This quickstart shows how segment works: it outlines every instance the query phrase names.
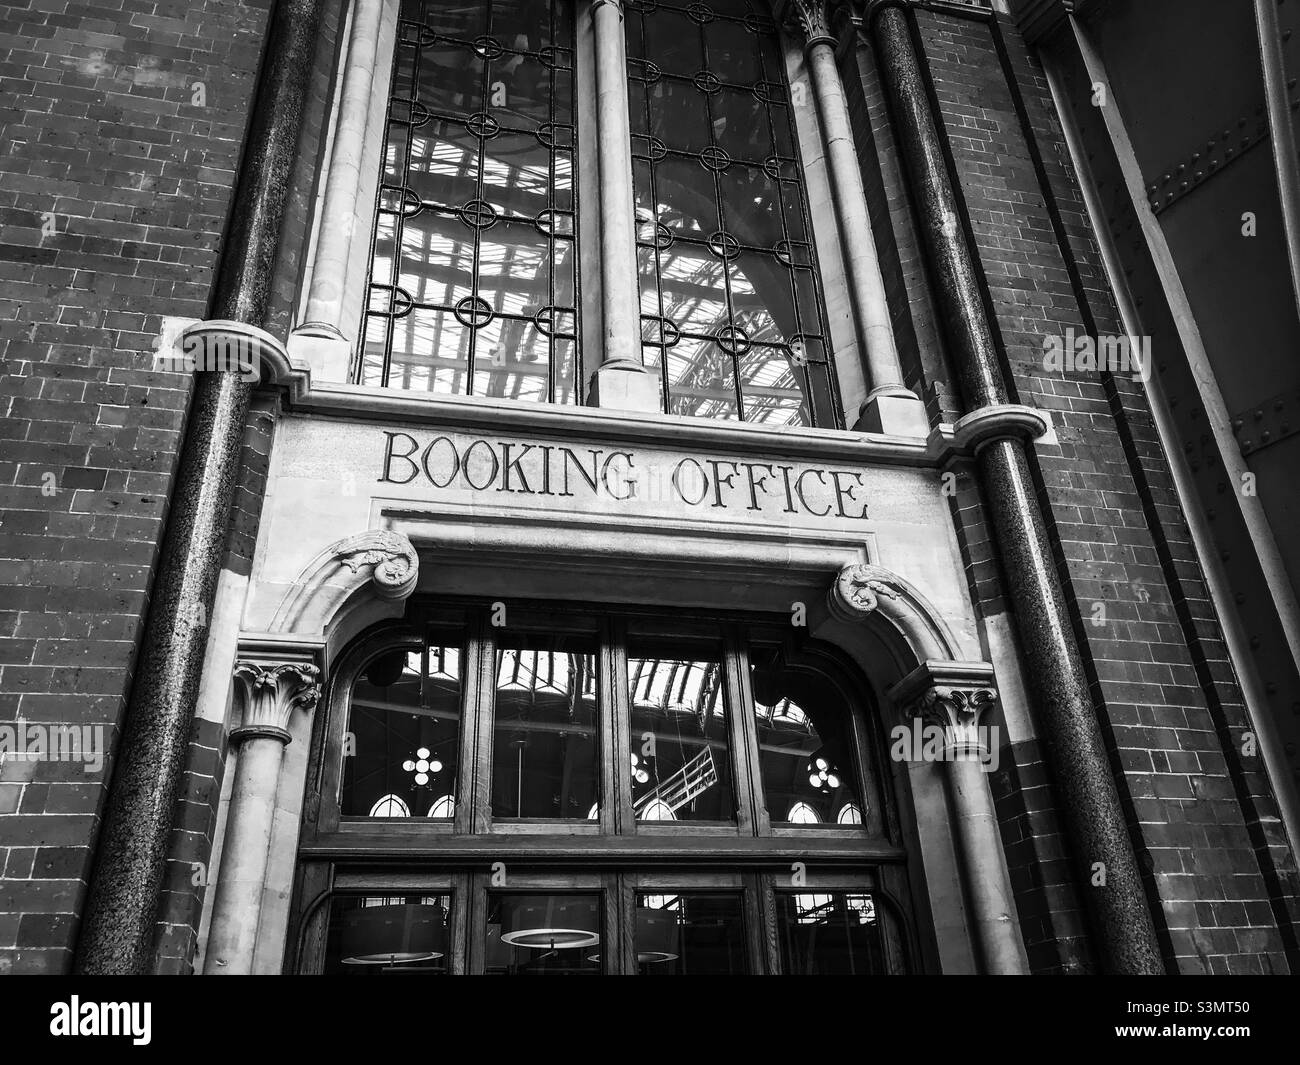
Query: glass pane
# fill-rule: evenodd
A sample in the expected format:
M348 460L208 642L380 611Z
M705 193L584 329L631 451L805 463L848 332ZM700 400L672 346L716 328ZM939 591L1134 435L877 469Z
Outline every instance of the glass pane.
M475 199L482 143L479 137L469 132L461 121L434 118L410 133L410 165L406 172L406 184L422 202L438 205L458 206ZM404 128L394 125L394 131Z
M792 361L786 349L756 346L739 356L746 420L776 425L810 425L805 401L801 368Z
M772 154L772 143L765 105L751 91L726 88L710 98L710 108L715 142L728 152L732 159L760 162Z
M652 58L664 72L690 76L705 66L700 29L698 24L686 16L685 12L661 9L654 12L653 17L648 11L644 17L644 54Z
M450 937L450 895L405 896L337 897L331 901L324 971L327 975L447 974Z
M692 342L684 339L669 351L670 414L703 416L718 419L738 419L739 413L735 389L734 359L716 344L709 342Z
M628 752L633 774L633 805L639 821L729 821L735 818L726 704L723 696L720 647L701 641L633 639L628 652L632 750Z
M760 769L767 807L772 821L801 825L861 825L865 818L856 775L849 722L849 708L829 680L810 671L788 669L772 652L751 648L751 673L760 755Z
M571 635L504 633L498 642L493 751L492 812L495 818L539 818L594 819L598 816L599 784L598 713L596 703L596 674L597 646L595 638Z
M454 813L461 709L461 648L449 641L431 646L423 653L399 650L377 657L354 684L348 728L354 739L354 753L345 753L340 813L344 816L385 818L428 817L449 820Z
M742 975L748 972L747 947L744 929L741 897L736 895L637 894L635 942L639 975Z
M880 922L873 895L865 893L830 892L811 894L777 894L777 919L782 971L786 975L871 975L887 973Z
M705 28L710 67L724 73L727 78L741 84L750 85L761 77L758 55L757 39L746 27L743 22L729 19L721 19L708 23ZM710 5L716 14L724 14L728 5L714 4ZM747 12L732 12L743 20Z
M580 975L601 973L601 915L598 895L552 894L489 894L485 970L488 974L511 975Z
M402 222L402 251L398 285L414 302L446 306L453 305L470 294L473 277L474 231L456 219L430 211L422 212Z

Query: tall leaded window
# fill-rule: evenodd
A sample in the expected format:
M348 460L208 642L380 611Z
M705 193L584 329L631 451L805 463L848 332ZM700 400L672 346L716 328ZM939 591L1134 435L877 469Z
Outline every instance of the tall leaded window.
M448 394L577 404L600 355L579 350L580 276L599 285L600 263L579 263L578 224L602 225L598 218L580 218L578 167L597 168L596 125L578 126L576 98L596 95L576 59L575 17L591 17L588 0L484 0L468 3L403 0L397 34L358 377L362 384ZM689 4L628 0L625 15L631 163L640 290L643 362L661 377L663 410L670 414L786 425L837 426L838 406L780 35L762 0L719 0Z
M576 215L572 5L566 1L484 0L466 3L402 0L373 249L360 378L362 383L441 393L574 403L578 377Z
M645 362L660 367L667 412L788 425L836 425L824 319L780 39L765 4L751 0L715 0L693 4L632 0L627 5L630 110Z
M877 771L880 739L856 696L866 685L826 647L792 637L786 620L512 603L504 624L494 624L492 603L413 604L405 625L366 637L339 661L312 757L311 794L300 840L300 969L362 975L393 973L595 974L882 973L906 971L910 952L900 903L908 894L903 852L888 812L891 792Z

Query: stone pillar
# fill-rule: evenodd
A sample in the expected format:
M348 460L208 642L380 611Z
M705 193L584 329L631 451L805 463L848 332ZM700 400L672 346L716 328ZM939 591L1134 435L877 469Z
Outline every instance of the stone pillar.
M923 664L890 693L902 705L904 724L914 729L941 728L944 738L942 757L954 836L984 972L992 974L1027 974L1028 964L1018 926L1012 891L1003 852L996 813L987 778L991 753L984 741L985 729L981 720L997 703L997 692L991 684L992 668L982 665L971 667L931 662Z
M1109 972L1139 974L1162 973L1163 964L1139 869L1103 741L1028 462L1025 439L1033 412L1009 403L970 248L957 221L958 206L944 163L936 120L931 113L925 75L913 45L906 0L868 0L866 18L886 86L936 288L968 413L956 426L962 445L974 450L1011 598L1034 700L1069 831L1078 876L1099 941L1099 954ZM1105 886L1093 886L1100 871Z
M336 126L325 183L315 251L310 274L309 298L303 322L295 332L345 341L351 340L341 331L342 305L357 218L369 219L369 207L358 212L357 198L377 61L383 0L355 0Z
M599 178L602 338L601 364L591 377L588 402L594 406L653 412L661 411L661 393L658 375L646 369L642 362L633 187L632 181L626 49L622 0L594 0L592 7L595 52L597 151Z
M147 971L174 810L186 756L218 578L226 546L230 512L252 386L249 376L231 370L197 372L144 634L97 845L97 855L79 936L75 971L87 974L141 974ZM269 294L310 71L316 49L321 0L278 0L270 20L261 73L209 317L243 325L259 333L266 322Z
M242 724L231 732L230 744L238 750L217 879L204 965L205 975L251 974L270 845L283 749L290 741L289 723L295 710L312 711L320 697L319 669L309 661L287 662L250 655L237 662L233 674L242 710Z
M984 745L980 718L997 703L992 667L988 663L950 660L954 650L942 623L906 582L886 569L870 564L852 564L840 570L827 593L826 606L830 618L854 625L881 618L901 635L920 664L887 693L901 713L902 724L923 734L914 736L923 751L926 726L942 729L943 749L930 755L943 763L950 829L958 855L967 913L973 928L982 968L988 973L1026 973L1028 969L986 771L990 752Z
M836 60L837 39L829 32L829 0L793 0L790 6L803 33L807 63L825 151L832 202L836 216L857 337L865 359L869 390L855 429L913 436L928 435L929 422L919 397L905 388L856 150L851 129L846 95Z

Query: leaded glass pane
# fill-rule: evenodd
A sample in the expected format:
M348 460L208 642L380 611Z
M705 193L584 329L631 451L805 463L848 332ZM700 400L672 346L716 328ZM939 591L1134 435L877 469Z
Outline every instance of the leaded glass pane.
M780 39L767 5L753 0L715 0L691 5L630 0L627 11L629 88L645 362L661 371L666 411L676 414L790 425L837 426L832 375L824 361L825 315L810 237Z
M516 0L455 4L405 0L401 10L372 263L360 374L361 383L431 392L557 402L578 402L575 161L572 21L566 0L544 3Z

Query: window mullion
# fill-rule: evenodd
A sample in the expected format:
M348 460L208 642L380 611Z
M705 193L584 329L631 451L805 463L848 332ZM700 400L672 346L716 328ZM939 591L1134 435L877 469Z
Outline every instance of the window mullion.
M598 698L602 757L605 770L601 775L601 829L603 834L629 835L635 833L635 815L633 810L630 753L633 749L627 655L626 625L622 618L610 617L605 620L599 655Z
M489 910L488 899L489 873L472 873L465 876L466 888L466 917L467 927L465 969L469 975L483 975L486 971L488 915Z
M737 822L740 835L771 836L771 825L762 787L757 734L754 718L754 702L750 684L748 656L738 628L728 627L723 656L728 715L730 722L737 809Z
M471 920L471 911L473 892L473 876L468 873L459 873L453 877L451 893L451 919L448 973L452 975L464 975L469 972L468 964L470 939L479 934Z
M856 712L849 715L849 732L852 742L856 764L853 768L857 774L863 825L871 836L887 835L894 840L897 836L894 826L889 826L888 834L885 823L886 789L888 783L876 770L876 763L871 754L877 745L873 741L864 713Z
M774 882L774 876L755 874L747 877L746 904L747 923L750 929L748 936L751 953L751 968L754 973L776 975L781 973Z
M460 796L456 804L454 830L458 835L488 832L491 825L491 771L493 738L492 715L496 668L495 639L484 612L473 613L467 629L463 666L461 757L458 791Z

